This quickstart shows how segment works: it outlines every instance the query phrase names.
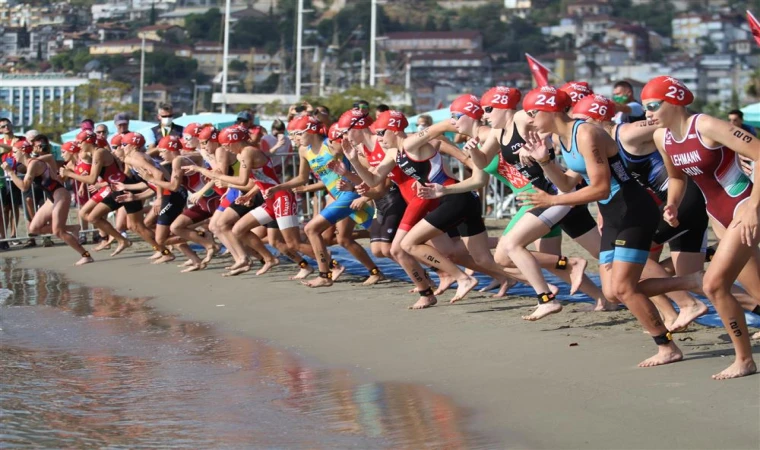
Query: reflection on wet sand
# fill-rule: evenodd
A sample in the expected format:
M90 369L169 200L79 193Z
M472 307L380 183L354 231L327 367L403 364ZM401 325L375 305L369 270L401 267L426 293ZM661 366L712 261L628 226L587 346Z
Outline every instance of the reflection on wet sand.
M207 324L186 322L152 311L146 298L131 298L115 295L106 289L86 287L70 282L55 272L16 268L12 258L0 261L0 286L15 292L0 310L0 356L5 363L0 367L0 405L4 413L0 444L78 447L85 446L259 447L360 448L469 448L485 445L465 431L466 416L447 398L423 386L403 383L361 383L348 371L309 367L294 355L249 338L222 334Z

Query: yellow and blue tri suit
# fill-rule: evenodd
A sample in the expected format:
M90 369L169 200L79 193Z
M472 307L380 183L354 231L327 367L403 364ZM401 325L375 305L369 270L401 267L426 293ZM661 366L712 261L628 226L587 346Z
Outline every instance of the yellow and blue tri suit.
M327 138L325 139L319 149L318 153L314 153L311 145L308 149L305 156L313 173L324 183L328 192L335 200L321 211L321 215L333 225L344 218L350 217L356 224L365 229L369 229L375 212L373 207L366 203L362 209L355 211L350 208L351 203L361 196L355 192L339 191L337 184L342 177L328 167L330 162L339 158L330 151ZM346 167L351 167L347 158L343 156L342 160Z

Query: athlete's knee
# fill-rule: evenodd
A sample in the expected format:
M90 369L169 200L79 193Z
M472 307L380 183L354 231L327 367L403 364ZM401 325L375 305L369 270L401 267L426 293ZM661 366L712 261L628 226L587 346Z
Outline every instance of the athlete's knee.
M497 246L497 248L494 254L494 259L496 263L504 267L513 267L513 263L506 249L501 246Z
M411 240L409 236L407 236L402 239L400 243L400 247L402 251L408 254L411 254L417 245L417 244L412 238Z
M473 259L478 265L483 266L491 265L494 261L493 257L489 251L476 250L476 251L470 253Z
M400 242L394 240L390 248L390 253L393 258L397 261L399 261L403 259L407 256L407 252L403 249Z
M703 290L706 296L713 302L717 300L720 301L726 294L730 294L730 284L725 282L722 276L716 276L715 274L708 271L703 278Z
M33 222L29 225L28 232L30 234L41 234L42 228L42 226L34 222Z
M623 303L627 303L637 292L636 284L625 281L618 281L613 283L612 289L612 293L619 301Z
M337 234L336 239L337 240L337 244L341 246L342 247L346 248L351 245L355 242L351 236L350 234L346 235L342 234Z
M615 291L611 285L611 283L602 283L602 292L604 296L607 300L616 302L620 303L621 301L617 296Z

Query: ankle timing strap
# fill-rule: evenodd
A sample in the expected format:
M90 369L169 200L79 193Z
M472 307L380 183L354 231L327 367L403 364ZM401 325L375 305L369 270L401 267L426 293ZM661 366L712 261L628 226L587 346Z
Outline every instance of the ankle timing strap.
M152 249L157 252L159 251L159 247L157 245L153 245L155 246L152 246Z
M429 288L419 292L419 295L423 297L428 297L433 296L433 289L429 287Z
M170 255L171 253L168 249L164 249L161 253L164 255Z
M665 332L667 333L658 336L654 336L653 338L654 342L658 345L665 345L669 344L672 340L672 336L670 332Z
M332 273L330 272L319 272L319 276L322 278L327 279L332 279Z
M304 269L309 267L309 264L304 260L303 260L298 263L299 267Z
M370 275L375 276L380 274L380 270L376 267L375 267L370 270ZM760 306L758 307L759 309L760 307Z
M555 300L555 298L554 294L550 293L543 293L541 294L537 294L538 304L541 305L548 303L554 300Z
M563 256L561 257L559 257L559 258L555 265L555 268L559 270L566 270L568 265L568 258Z
M80 255L85 258L89 258L91 257L91 253L90 255L89 251L85 251Z
M338 260L332 259L331 258L329 266L331 270L339 266Z

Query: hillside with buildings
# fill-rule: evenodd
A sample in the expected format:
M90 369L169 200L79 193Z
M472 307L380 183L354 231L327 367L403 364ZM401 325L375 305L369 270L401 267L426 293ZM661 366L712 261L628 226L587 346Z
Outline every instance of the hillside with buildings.
M478 93L497 83L528 89L532 83L523 53L530 53L550 68L559 80L587 79L598 92L609 94L615 80L627 79L637 86L664 72L680 78L695 90L701 106L723 109L754 100L760 88L760 77L755 70L759 53L742 14L747 7L760 13L760 1L727 0L389 0L378 6L377 25L376 87L392 94L391 102L421 111L434 109L465 90ZM0 112L26 127L41 121L46 110L58 121L72 116L79 87L95 80L102 85L117 83L120 100L137 104L141 53L145 52L144 108L150 115L160 101L173 101L179 111L217 110L222 78L224 13L215 0L121 0L20 3L14 0L0 0ZM295 91L297 0L235 0L230 13L229 93L259 94L262 101L291 98ZM370 85L370 0L304 0L301 95L327 96L354 86ZM267 94L291 95L287 97L272 97Z

